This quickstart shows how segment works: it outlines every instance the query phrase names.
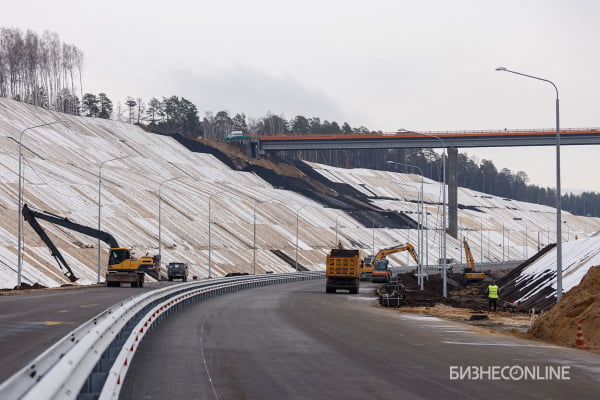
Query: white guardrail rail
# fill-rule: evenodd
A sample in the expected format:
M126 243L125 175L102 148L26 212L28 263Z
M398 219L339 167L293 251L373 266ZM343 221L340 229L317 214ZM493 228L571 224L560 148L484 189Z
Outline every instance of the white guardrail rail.
M485 271L509 269L513 269L527 260L510 260L512 261L494 262L476 263L476 271ZM440 274L442 270L442 265L439 264L423 265L423 271L429 275L433 275ZM412 272L418 268L415 266L403 266L399 267L390 267L390 270L394 273L405 273ZM453 273L462 273L463 269L467 266L466 263L455 263L452 269ZM450 264L446 264L446 268L450 271Z
M324 278L324 272L302 272L283 274L253 275L238 277L196 281L169 286L133 296L114 305L74 330L53 345L0 385L0 399L77 399L81 400L96 399L117 399L133 356L146 333L169 315L191 304L213 296L224 294L243 289L291 282Z

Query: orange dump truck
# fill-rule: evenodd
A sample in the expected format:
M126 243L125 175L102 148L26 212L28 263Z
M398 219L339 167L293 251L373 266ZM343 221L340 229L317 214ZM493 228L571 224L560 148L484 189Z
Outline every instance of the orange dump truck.
M359 290L361 259L360 250L338 249L332 249L326 260L326 293L334 293L339 289L344 289L349 290L350 294L357 294Z

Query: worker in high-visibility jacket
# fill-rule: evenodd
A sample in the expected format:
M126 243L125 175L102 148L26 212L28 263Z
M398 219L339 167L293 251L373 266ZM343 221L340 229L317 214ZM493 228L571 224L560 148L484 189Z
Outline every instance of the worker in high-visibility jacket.
M497 307L497 303L499 296L499 291L500 293L499 286L494 283L492 283L488 285L487 290L487 295L489 302L489 310L492 311L492 306L493 308L493 312L496 312Z

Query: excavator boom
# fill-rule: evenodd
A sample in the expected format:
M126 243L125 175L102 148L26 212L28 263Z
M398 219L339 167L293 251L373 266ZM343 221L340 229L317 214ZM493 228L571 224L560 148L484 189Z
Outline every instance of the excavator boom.
M49 248L52 255L56 260L63 273L73 282L78 279L75 275L58 249L51 240L37 220L38 218L83 234L100 239L108 244L113 248L118 248L119 246L117 242L113 236L106 232L101 231L82 225L73 222L64 217L59 216L45 211L35 211L30 209L26 203L22 209L22 214L24 218L31 226Z
M420 264L418 256L413 246L409 243L399 245L380 250L373 259L374 267L372 275L372 282L388 282L392 274L388 267L388 261L384 258L388 255L404 251L408 251L411 256L416 263Z
M380 250L375 257L375 261L380 260L388 255L404 251L408 251L411 256L416 263L419 264L418 256L415 250L413 245L409 243L405 243L400 245Z
M482 272L475 272L475 265L474 258L472 254L466 238L463 238L463 243L465 252L466 260L467 265L464 271L464 279L466 282L473 281L481 281L485 278L485 274Z

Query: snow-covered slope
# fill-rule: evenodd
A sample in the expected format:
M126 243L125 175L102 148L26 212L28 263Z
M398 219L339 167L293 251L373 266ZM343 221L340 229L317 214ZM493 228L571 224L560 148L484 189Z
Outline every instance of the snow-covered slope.
M194 275L202 278L208 275L209 241L209 202L211 224L210 251L211 273L216 276L235 271L253 272L254 227L256 222L256 273L290 271L293 267L271 251L279 250L294 261L298 248L298 263L309 269L323 269L325 254L335 243L336 231L343 244L357 243L368 253L374 244L376 249L408 241L416 243L416 231L407 229L380 229L362 225L348 213L325 207L297 193L275 188L254 174L232 170L212 155L191 152L172 138L148 133L135 126L119 122L58 114L7 99L0 100L0 288L14 287L17 282L18 161L19 137L26 128L58 120L67 122L28 130L22 136L24 163L24 201L32 207L52 212L88 226L97 227L99 169L102 162L119 157L125 158L105 163L102 169L102 229L114 235L121 246L132 247L138 256L158 253L159 220L159 187L162 199L161 215L162 260L189 262ZM476 261L494 261L523 258L534 253L538 244L552 241L554 209L546 207L485 196L469 190L459 189L459 203L470 207L459 211L461 234L469 237ZM420 176L360 169L348 170L313 164L314 168L328 178L386 198L371 201L380 208L402 212L416 219L416 187L420 189ZM97 240L42 222L82 284L96 283ZM57 286L68 282L33 229L24 223L23 282ZM424 186L425 201L429 202L427 222L430 264L438 259L440 219L440 184L426 179ZM593 218L577 217L564 213L570 231L584 237L600 229L600 220ZM448 236L448 257L461 260L460 241ZM389 257L396 264L412 264L405 253ZM107 246L102 244L102 269L106 263ZM569 233L565 227L564 241Z

